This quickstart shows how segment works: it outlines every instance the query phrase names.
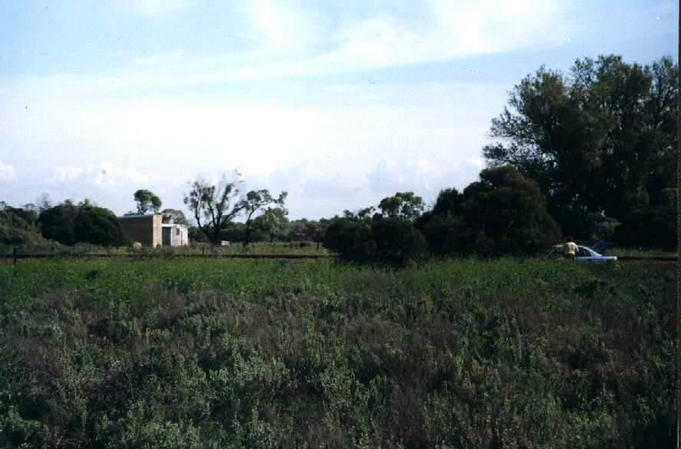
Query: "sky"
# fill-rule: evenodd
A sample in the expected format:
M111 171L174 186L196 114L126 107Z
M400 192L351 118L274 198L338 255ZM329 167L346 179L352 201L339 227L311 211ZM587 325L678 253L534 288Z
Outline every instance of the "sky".
M165 207L184 209L183 198L194 178L215 181L238 170L244 180L243 189L287 190L289 217L317 219L373 205L398 191L413 191L431 205L442 188L462 188L474 181L485 164L480 151L490 141L490 120L501 113L515 84L542 66L567 72L576 59L614 53L644 65L667 55L676 59L678 10L676 0L530 0L326 1L108 0L0 1L0 200L16 206L34 202L45 192L53 202L88 199L119 214L135 209L133 192L144 187L159 195Z

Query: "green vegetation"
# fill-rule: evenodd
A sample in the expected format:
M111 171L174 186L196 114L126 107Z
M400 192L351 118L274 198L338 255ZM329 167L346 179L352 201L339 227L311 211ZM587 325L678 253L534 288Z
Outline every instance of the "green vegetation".
M28 207L22 208L9 207L6 203L0 201L0 245L18 245L44 243L44 239L40 234L37 223L38 213L33 209Z
M227 246L214 246L207 244L194 244L190 246L162 247L151 248L147 247L138 248L128 247L106 247L84 243L77 243L73 245L64 245L54 242L16 246L12 245L0 245L0 256L11 256L15 247L19 256L30 256L43 257L47 256L64 257L111 256L139 256L162 257L203 256L247 256L251 255L284 256L290 255L297 256L330 256L334 255L324 247L317 248L316 243L305 241L295 241L293 242L262 242L252 243L248 246L238 243Z
M157 195L150 191L146 189L138 189L133 195L134 201L135 199L137 209L136 214L146 214L147 212L151 212L155 213L159 212L162 204L161 199Z
M675 149L677 112L676 93L678 67L667 56L647 65L626 63L620 56L606 55L596 59L586 58L577 60L568 74L541 67L537 72L522 79L510 95L507 108L492 121L491 134L498 142L484 147L483 152L490 165L510 164L527 177L536 181L547 198L548 211L559 224L563 232L585 240L615 239L616 243L627 246L642 246L671 249L675 247L676 181ZM619 222L623 226L613 235L603 235L602 231Z
M631 263L597 267L537 259L480 261L472 259L434 262L397 271L337 265L330 261L302 261L60 259L0 264L0 447L237 447L582 448L644 448L673 446L674 311L675 273L672 265Z
M480 175L480 181L470 184L460 196L455 189L442 191L432 211L422 215L417 224L427 238L432 253L441 255L464 254L476 254L484 256L519 255L533 255L540 254L560 240L560 231L556 223L546 210L546 199L535 182L527 179L509 165L483 170Z
M119 221L115 214L110 210L92 205L87 200L77 205L68 200L61 204L45 209L40 213L39 220L41 231L44 237L66 245L72 245L76 243L86 243L105 246L122 246L129 243L129 239L124 235Z

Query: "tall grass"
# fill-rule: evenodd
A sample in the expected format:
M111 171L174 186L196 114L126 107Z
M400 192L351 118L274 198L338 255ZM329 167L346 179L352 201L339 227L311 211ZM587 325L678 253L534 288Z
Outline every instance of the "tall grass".
M163 260L28 260L0 266L0 443L7 446L42 447L509 447L657 447L673 444L674 270L669 265L627 264L598 267L538 259L485 261L470 259L435 262L398 270L342 266L331 261Z

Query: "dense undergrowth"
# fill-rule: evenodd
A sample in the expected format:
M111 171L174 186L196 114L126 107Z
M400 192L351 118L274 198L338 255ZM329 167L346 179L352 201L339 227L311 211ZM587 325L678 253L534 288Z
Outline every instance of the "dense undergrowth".
M0 445L8 447L128 447L132 448L225 447L586 448L670 447L673 443L674 308L675 276L673 265L636 263L597 268L541 259L480 261L473 259L436 262L395 271L339 265L327 260L311 262L216 260L89 260L22 261L16 266L0 264Z

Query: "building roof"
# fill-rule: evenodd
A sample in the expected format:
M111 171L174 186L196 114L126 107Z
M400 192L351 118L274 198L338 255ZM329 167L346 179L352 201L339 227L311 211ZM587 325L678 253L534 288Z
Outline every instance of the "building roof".
M156 213L154 214L134 214L119 216L118 219L128 219L141 218L145 218L152 217L156 215L163 215L160 213Z

